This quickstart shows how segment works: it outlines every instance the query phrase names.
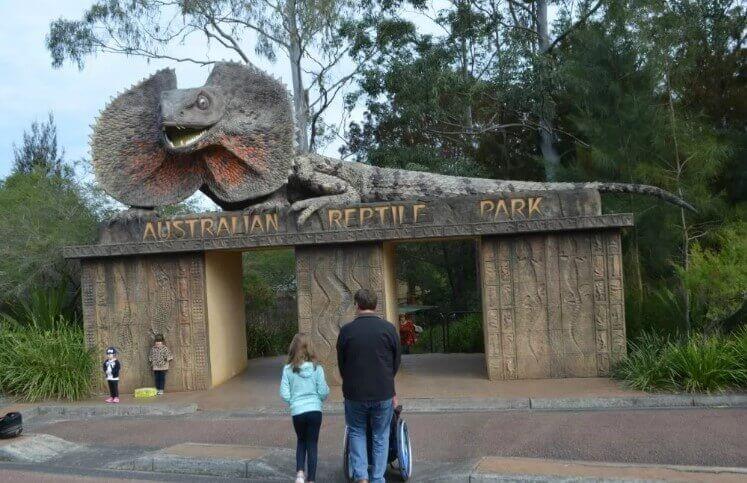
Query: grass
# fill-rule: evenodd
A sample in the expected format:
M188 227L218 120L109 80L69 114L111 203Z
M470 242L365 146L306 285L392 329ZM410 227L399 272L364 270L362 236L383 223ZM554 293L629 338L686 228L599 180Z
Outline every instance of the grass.
M6 327L0 330L0 391L30 402L48 399L78 400L89 396L93 386L93 376L96 363L92 351L85 349L82 327L59 321L54 328L48 329L32 326L16 327Z
M747 326L743 326L740 330L729 335L695 335L687 340L674 340L649 333L645 333L636 341L630 344L628 356L615 368L614 375L628 384L632 388L648 391L681 391L693 393L705 392L709 393L732 389L747 389Z

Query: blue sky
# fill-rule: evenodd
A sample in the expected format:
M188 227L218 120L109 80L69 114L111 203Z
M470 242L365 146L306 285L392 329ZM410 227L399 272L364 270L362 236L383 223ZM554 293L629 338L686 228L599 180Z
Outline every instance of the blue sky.
M65 150L67 160L74 161L88 157L88 137L91 130L89 126L110 97L123 90L162 67L169 66L176 68L179 87L201 86L209 72L209 67L200 67L193 64L175 64L171 62L148 62L139 58L110 54L102 54L88 59L82 72L74 65L67 64L59 69L52 68L50 55L45 46L45 39L51 21L60 17L77 20L93 0L0 0L0 15L3 19L3 27L0 31L0 100L3 112L0 116L0 178L7 176L12 166L13 154L12 143L20 144L23 133L34 120L45 120L49 111L53 111L58 129L58 142ZM290 72L281 55L274 65L254 57L255 64L290 83ZM208 52L204 39L196 37L174 52ZM211 46L208 54L214 59L231 58L230 52ZM339 105L330 112L329 120L339 122L342 111ZM332 145L325 151L331 155L337 150ZM245 42L247 51L253 51L249 42Z

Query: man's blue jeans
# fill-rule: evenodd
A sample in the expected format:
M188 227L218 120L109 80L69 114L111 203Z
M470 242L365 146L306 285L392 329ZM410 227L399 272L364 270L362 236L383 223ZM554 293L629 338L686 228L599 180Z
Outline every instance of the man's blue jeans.
M393 410L392 399L381 401L353 401L345 399L345 418L349 433L349 439L350 459L349 464L353 471L353 477L355 481L366 479L373 483L384 483L384 475L386 470L390 432L390 428ZM372 461L368 461L366 434L367 423L370 423L372 434ZM369 463L372 467L370 476L368 469Z

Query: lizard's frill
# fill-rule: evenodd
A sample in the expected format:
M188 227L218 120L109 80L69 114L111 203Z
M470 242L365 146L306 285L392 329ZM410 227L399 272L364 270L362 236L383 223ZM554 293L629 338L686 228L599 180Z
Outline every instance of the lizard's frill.
M159 114L160 95L162 91L176 88L176 78L173 69L163 69L115 97L105 108L96 121L91 142L93 166L98 183L115 199L130 206L149 207L178 203L193 194L202 184L202 168L190 157L168 153L160 143L161 129Z

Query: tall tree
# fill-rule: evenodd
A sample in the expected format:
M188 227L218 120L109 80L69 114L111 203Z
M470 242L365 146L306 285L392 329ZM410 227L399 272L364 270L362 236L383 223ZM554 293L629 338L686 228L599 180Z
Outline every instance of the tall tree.
M743 44L744 13L732 2L713 2L705 0L681 0L672 2L618 2L606 10L602 18L592 22L556 54L561 57L560 79L564 89L559 96L560 113L566 129L574 131L591 147L587 149L566 145L563 149L574 154L572 178L602 178L656 184L679 194L697 206L700 213L690 214L662 206L649 206L648 200L611 200L608 204L615 210L638 211L633 241L647 256L638 275L639 287L628 292L644 299L640 315L648 326L661 324L663 319L678 321L678 331L687 332L703 320L692 321L690 291L678 274L690 270L690 255L695 241L707 241L739 211L718 184L734 153L735 123L726 119L741 119L738 102L725 106L718 100L735 91L734 79L738 79L743 67L733 59ZM666 299L672 302L669 313L646 310L646 299ZM718 88L704 92L700 79L707 83L719 74L725 80ZM649 293L642 293L641 279L646 279ZM703 109L704 104L710 106L715 116Z
M13 173L30 173L39 170L45 174L60 175L67 168L64 164L64 150L58 150L57 135L57 128L51 111L46 122L34 121L31 125L30 130L24 131L20 147L13 143L13 150L14 154Z
M69 59L83 69L85 57L96 52L114 53L206 65L219 59L177 54L178 46L194 35L201 35L209 43L214 43L226 49L243 62L250 63L250 53L245 44L253 35L255 52L274 62L279 50L287 57L291 73L298 148L303 153L316 148L323 126L322 115L354 74L355 68L343 74L335 75L341 61L346 55L347 49L337 32L353 10L353 0L258 0L248 1L226 0L101 0L94 3L84 14L81 20L58 19L51 23L46 42L56 68ZM310 99L310 90L316 96Z
M537 126L525 110L531 99L532 86L526 88L515 81L516 71L522 60L504 45L514 33L495 33L501 13L471 0L457 0L436 12L424 10L419 14L437 33L420 33L417 22L401 17L396 9L388 11L354 36L353 54L362 67L358 92L348 97L351 105L363 100L366 108L363 121L351 124L345 153L375 164L475 176L538 178L533 157L534 144L529 135Z

